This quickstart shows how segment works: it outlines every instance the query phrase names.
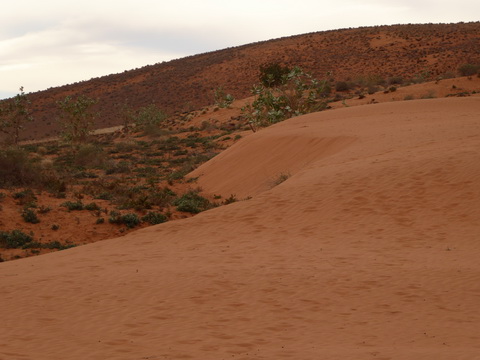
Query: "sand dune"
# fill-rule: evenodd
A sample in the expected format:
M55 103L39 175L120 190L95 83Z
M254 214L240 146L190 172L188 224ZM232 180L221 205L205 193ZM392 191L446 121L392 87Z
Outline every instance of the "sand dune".
M477 359L480 352L480 262L480 163L477 158L480 146L480 97L420 100L346 108L296 118L248 136L196 171L201 187L213 193L251 198L186 219L144 229L122 237L48 255L0 264L2 330L0 336L0 359L298 359ZM285 171L291 178L272 188L272 178Z

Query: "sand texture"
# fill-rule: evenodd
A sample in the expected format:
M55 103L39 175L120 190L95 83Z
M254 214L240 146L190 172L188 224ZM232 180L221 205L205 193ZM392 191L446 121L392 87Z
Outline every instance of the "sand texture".
M139 360L144 359L294 359L471 360L480 358L480 97L416 100L351 107L294 118L246 137L198 169L199 185L211 193L250 199L207 211L197 216L140 230L125 236L51 254L0 264L0 359L30 360L105 359ZM277 175L289 173L289 179L274 187Z

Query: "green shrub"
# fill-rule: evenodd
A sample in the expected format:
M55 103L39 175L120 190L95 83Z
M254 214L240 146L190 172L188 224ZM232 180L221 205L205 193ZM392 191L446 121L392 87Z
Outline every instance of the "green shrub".
M148 212L145 216L141 217L143 222L147 222L153 225L159 224L168 221L168 217L163 214L158 212Z
M209 200L201 196L195 191L189 191L178 198L174 201L174 205L176 206L178 211L187 212L195 214L209 209L213 207Z
M0 246L4 248L20 248L29 243L33 241L33 239L31 236L24 233L20 230L15 229L10 232L0 231Z
M272 88L265 87L264 85L255 85L251 91L255 98L254 102L242 108L242 116L249 124L252 130L256 131L257 128L270 125L292 117L325 109L327 105L325 99L331 89L327 80L319 81L303 71L300 67L296 67L284 76L282 83L278 87Z
M36 212L31 209L27 208L28 209L24 209L22 213L22 216L25 222L35 224L39 223L40 221L37 216Z
M75 202L69 201L65 202L60 205L61 207L65 207L70 211L80 211L84 209L84 204L80 201L79 200Z
M110 214L109 222L115 224L123 224L127 226L127 228L133 228L138 225L140 224L140 220L137 214L133 213L128 213L123 215L113 210Z
M85 204L84 209L87 210L92 211L96 211L100 210L100 207L94 202L91 203L86 205Z
M16 192L12 195L14 199L18 200L18 204L30 207L34 207L36 203L37 199L37 198L32 189L25 189L25 190L17 192Z

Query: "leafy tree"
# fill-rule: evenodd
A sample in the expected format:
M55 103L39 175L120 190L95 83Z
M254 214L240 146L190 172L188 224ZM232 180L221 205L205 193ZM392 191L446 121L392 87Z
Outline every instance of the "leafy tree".
M271 88L266 87L263 85L255 85L251 91L255 95L255 99L252 104L246 105L242 110L243 117L246 119L253 131L261 127L267 126L284 120L293 117L312 112L323 110L326 106L325 98L331 91L330 86L327 80L320 81L314 78L309 74L304 72L301 68L295 67L287 74L282 77L281 85Z
M155 126L159 126L167 119L167 115L154 104L150 104L150 105L139 108L137 115L133 115L136 126L142 127Z
M6 142L17 145L20 137L20 133L24 128L25 123L33 121L33 119L28 108L30 102L23 90L23 87L20 87L20 93L13 98L5 101L0 108L0 131L6 134Z
M63 100L57 102L57 104L62 111L62 114L60 118L60 122L63 127L61 134L62 138L68 143L75 144L85 143L93 131L94 120L97 114L93 112L92 107L97 101L86 96L81 95L74 99L68 96Z

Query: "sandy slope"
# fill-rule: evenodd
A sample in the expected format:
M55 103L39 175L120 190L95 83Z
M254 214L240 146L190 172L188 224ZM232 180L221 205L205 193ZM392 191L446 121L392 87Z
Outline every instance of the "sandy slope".
M480 163L477 158L480 145L480 97L399 102L341 109L297 118L259 132L243 140L198 170L205 175L198 180L206 190L227 195L233 193L254 198L203 213L193 218L144 229L119 238L53 254L0 264L2 331L0 335L0 359L318 359L477 359L480 352L480 263ZM285 183L265 192L266 184L278 172L288 171L292 175Z

